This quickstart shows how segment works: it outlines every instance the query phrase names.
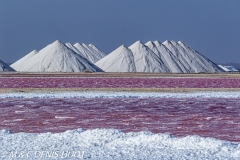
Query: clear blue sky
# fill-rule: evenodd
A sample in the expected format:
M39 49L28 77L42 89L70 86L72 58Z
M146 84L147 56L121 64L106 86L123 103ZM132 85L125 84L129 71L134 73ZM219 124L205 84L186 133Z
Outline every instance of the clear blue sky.
M150 40L157 40L161 41L170 40L181 40L207 57L215 62L231 62L240 63L240 0L21 0L0 0L0 59L6 62L14 62L34 49L40 50L47 45L58 39L65 43L67 42L74 43L78 42L85 43L93 43L102 50L108 53L112 51L122 44L129 45L140 39L144 43Z

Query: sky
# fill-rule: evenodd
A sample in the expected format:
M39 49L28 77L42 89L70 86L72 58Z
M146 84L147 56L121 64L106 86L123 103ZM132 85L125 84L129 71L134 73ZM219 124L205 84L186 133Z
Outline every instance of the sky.
M16 0L0 0L0 59L7 63L14 62L35 49L39 50L56 40L60 40L64 43L69 42L73 44L77 42L84 43L92 43L105 52L110 53L122 44L129 46L139 39L143 42L158 40L162 42L169 40L182 41L216 63L240 63L240 0L26 0L22 1Z

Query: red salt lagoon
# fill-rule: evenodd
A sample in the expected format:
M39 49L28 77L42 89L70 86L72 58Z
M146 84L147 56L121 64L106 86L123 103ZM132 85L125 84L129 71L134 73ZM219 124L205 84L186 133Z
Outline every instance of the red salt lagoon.
M67 77L59 78L21 78L0 78L0 88L240 88L240 78L65 78Z
M0 129L7 129L15 133L18 132L31 132L35 133L50 132L62 132L68 130L79 128L89 129L100 128L112 128L122 130L126 132L133 131L150 131L156 133L170 133L177 136L196 135L207 137L215 137L223 140L236 141L240 142L240 99L227 98L223 99L215 98L150 98L146 99L142 98L79 98L73 99L69 98L63 99L43 99L39 98L25 99L4 98L0 100L0 106L1 110L0 115Z

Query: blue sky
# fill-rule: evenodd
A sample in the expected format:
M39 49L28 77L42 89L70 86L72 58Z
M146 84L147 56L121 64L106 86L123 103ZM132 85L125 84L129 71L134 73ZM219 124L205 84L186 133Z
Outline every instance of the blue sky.
M182 41L198 51L205 56L215 62L231 62L240 63L240 0L120 0L38 0L26 0L22 1L16 0L0 0L0 59L6 62L14 62L34 49L40 50L47 45L58 39L65 43L67 42L74 43L78 42L85 43L93 43L102 50L109 53L122 44L129 45L140 39L144 43L150 40L157 40L161 41L170 40Z

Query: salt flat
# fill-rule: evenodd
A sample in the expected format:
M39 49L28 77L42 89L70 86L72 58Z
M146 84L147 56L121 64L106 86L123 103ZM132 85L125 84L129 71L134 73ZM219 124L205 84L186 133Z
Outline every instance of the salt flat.
M19 133L11 133L11 130L0 130L0 155L1 159L240 159L240 143L236 140L240 138L237 136L238 128L238 110L234 102L240 98L240 93L239 88L181 88L107 88L2 88L0 91L0 104L8 103L9 105L2 108L2 112L12 108L11 116L1 123L2 125L14 127L16 129L20 129L22 125L13 125L22 123L26 126L36 121L36 127L39 129L52 129L49 123L40 123L51 119L53 123L57 124L56 129L68 130L57 133L29 133L30 131L26 129ZM145 107L140 110L122 110L128 114L121 115L118 111L124 106L118 105L116 114L109 114L109 111L115 111L113 103L119 101L126 103L134 108L136 100L138 105L143 105L148 106L148 99L153 102L160 101L155 105L151 105L156 111L159 109L158 104L163 103L166 108L171 107L165 103L164 99L173 105L178 101L177 105L179 112L178 118L175 114L176 108L173 107L169 112L154 112L169 116L164 124L159 120L152 124L158 129L160 124L164 127L165 124L177 125L182 122L182 126L175 127L175 129L184 129L176 127L196 128L200 130L204 128L203 125L210 127L223 135L226 139L222 140L211 137L199 137L203 132L193 135L186 129L187 136L174 136L170 133L158 132L145 132L150 125L149 117L153 116L153 110L149 116L150 108ZM97 106L96 104L106 105L111 106L109 110L104 111L104 106L96 118L92 117L94 124L86 116L84 119L76 118L77 112L84 104L84 100L93 103L92 106ZM118 129L104 128L108 123L103 124L99 123L104 117L99 116L106 115L106 120L117 120L120 118L125 118L119 123L115 122L110 124L122 125L129 128L128 123L132 122L136 123L134 132L124 132ZM79 120L83 123L87 122L88 126L95 125L92 129L83 130L80 123L73 123L79 125L78 130L76 127L68 129L62 127L72 127L71 122ZM198 100L204 101L204 106L200 103L199 109L208 108L207 112L187 109L190 105L194 108L194 103ZM224 78L239 78L238 74L214 74L214 76ZM91 115L94 108L88 105L89 109L81 110L82 116ZM146 114L145 120L140 122L144 128L136 131L138 122L136 118L140 118ZM102 74L71 74L74 76L84 76L97 77ZM69 74L38 74L45 76L59 76L68 77ZM190 74L190 77L210 77L213 75ZM47 117L38 121L38 115L32 112L43 111L38 114ZM151 76L170 76L165 74L149 74ZM174 77L188 76L189 75L171 74ZM76 101L76 105L69 105L66 101L72 102ZM136 74L123 74L123 76L131 77ZM190 111L196 114L180 114ZM210 129L204 131L204 133L211 133ZM138 74L138 76L147 76L148 74ZM113 74L104 74L104 76L112 76ZM212 99L218 99L223 101L219 102ZM53 100L50 106L47 102ZM19 74L19 76L29 76L27 75ZM27 104L21 104L24 100ZM130 117L129 115L134 115L137 117ZM69 114L70 111L76 115ZM220 127L217 131L216 126ZM120 76L115 73L114 76ZM53 106L59 103L59 106ZM81 98L81 102L77 101ZM61 126L56 123L58 121ZM233 141L233 133L235 136Z
M153 134L149 132L137 132L124 133L118 130L108 129L102 129L86 130L79 129L58 133L42 133L40 134L24 133L11 134L8 130L0 130L0 153L1 159L27 159L29 160L36 159L90 159L95 160L112 159L120 159L124 160L137 159L220 159L240 159L240 143L236 143L209 138L204 138L197 136L190 136L179 138L166 134Z
M0 94L0 98L240 98L240 91L226 92L210 92L212 91L204 92L196 92L184 93L158 92L126 92L106 91L85 91L77 92L71 91L69 92L55 92L45 93L41 92L21 93L18 92L14 93L2 93Z

